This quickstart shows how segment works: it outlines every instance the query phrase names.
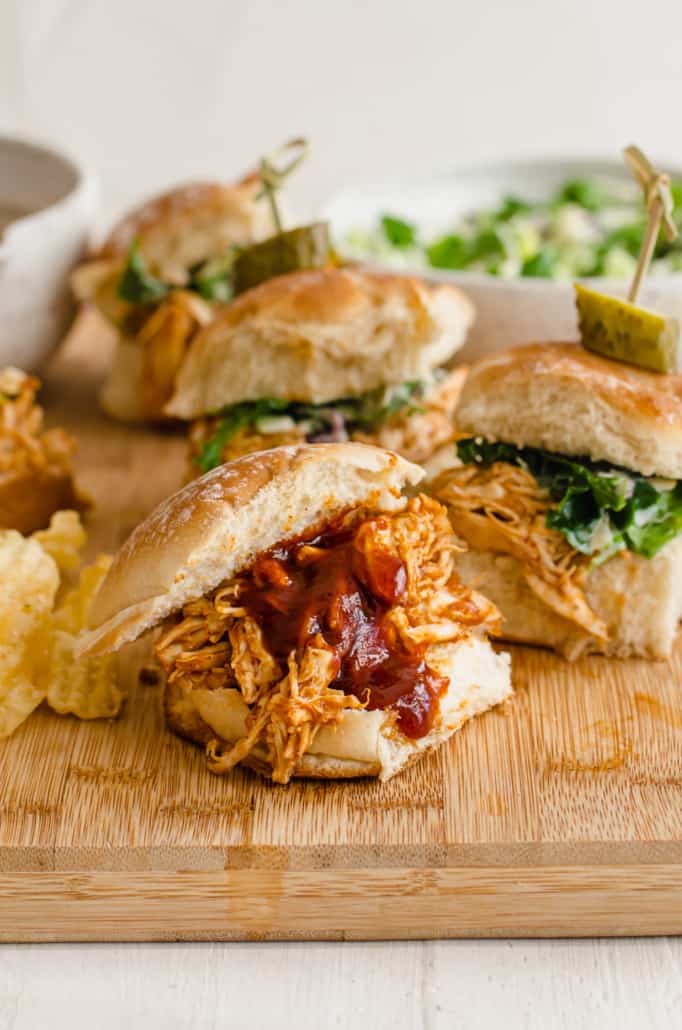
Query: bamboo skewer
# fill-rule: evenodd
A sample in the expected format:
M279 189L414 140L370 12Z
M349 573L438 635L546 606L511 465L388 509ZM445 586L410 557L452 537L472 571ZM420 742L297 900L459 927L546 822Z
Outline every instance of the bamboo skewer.
M669 175L654 168L640 149L631 144L624 150L624 157L644 193L647 212L647 229L639 255L637 265L627 298L630 303L636 303L642 281L650 265L661 225L668 240L672 241L677 237L678 231L672 215L674 205L670 185Z
M284 144L270 155L263 158L260 164L260 173L262 188L259 197L266 196L270 206L274 223L278 233L283 232L283 227L277 199L277 192L282 186L285 180L301 163L307 155L308 149L308 141L304 138L296 138ZM290 152L294 152L288 163L283 166L277 167L276 163L278 159Z

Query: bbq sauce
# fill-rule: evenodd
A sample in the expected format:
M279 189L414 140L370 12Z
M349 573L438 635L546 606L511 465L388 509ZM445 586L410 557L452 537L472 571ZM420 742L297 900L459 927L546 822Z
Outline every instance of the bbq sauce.
M415 653L406 652L386 617L387 610L401 599L407 586L407 572L403 563L388 550L375 548L368 555L355 547L355 530L340 529L308 540L294 540L260 555L243 581L239 601L260 625L267 647L282 662L293 652L299 652L318 635L338 659L338 672L332 686L358 698L371 710L391 708L396 712L398 729L408 737L420 738L430 731L440 695L447 689L448 680L435 674L424 661L425 647Z

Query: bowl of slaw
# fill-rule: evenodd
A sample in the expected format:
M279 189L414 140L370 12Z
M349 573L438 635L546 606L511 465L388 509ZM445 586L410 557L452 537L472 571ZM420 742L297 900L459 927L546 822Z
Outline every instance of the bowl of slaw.
M577 339L573 282L579 279L615 296L626 296L646 223L642 193L623 162L593 159L543 158L470 166L410 181L396 181L345 190L332 197L324 212L332 227L336 248L343 257L386 270L454 283L472 297L478 317L460 357L470 361L515 343ZM682 319L682 237L670 244L661 237L639 298L642 305ZM671 176L678 224L682 233L682 168L659 163Z

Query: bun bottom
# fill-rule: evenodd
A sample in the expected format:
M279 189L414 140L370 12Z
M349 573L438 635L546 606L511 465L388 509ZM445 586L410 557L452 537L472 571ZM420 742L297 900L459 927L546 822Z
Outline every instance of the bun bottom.
M168 727L177 735L204 748L211 741L217 739L220 745L226 749L235 743L237 738L227 739L219 735L202 717L192 697L192 691L186 691L176 682L166 684L163 702L164 713ZM355 760L327 755L305 754L292 773L294 778L340 779L378 776L381 770L380 763ZM269 779L271 768L264 748L255 748L240 764ZM230 708L239 704L240 694L236 689L222 692L221 702ZM235 697L227 698L228 694Z
M549 647L571 660L590 653L620 658L641 657L652 659L668 659L671 654L679 620L682 615L682 536L665 546L654 558L649 560L627 552L613 558L590 573L585 584L585 594L591 609L607 624L609 639L603 641L588 634L580 627L554 612L532 592L525 579L522 565L516 558L487 551L470 550L456 555L457 568L461 578L483 592L500 610L504 618L500 638L506 641Z
M385 781L441 745L471 718L509 697L512 693L509 655L495 653L487 640L473 636L454 644L438 645L429 650L428 661L435 671L449 676L450 686L440 703L440 712L432 731L418 739L408 738L396 730L389 715L382 711L347 710L339 724L320 728L309 752L302 756L293 773L294 778L341 779L371 776ZM188 691L176 681L165 686L164 712L169 728L178 735L204 747L214 739L227 749L244 735L248 709L237 689L203 690ZM271 769L266 750L259 746L241 763L266 777L270 777Z
M98 398L101 407L106 414L119 421L126 423L138 423L154 418L160 421L164 420L161 410L154 416L150 416L143 403L142 396L142 384L144 353L142 345L121 335L117 342L109 372L100 390Z

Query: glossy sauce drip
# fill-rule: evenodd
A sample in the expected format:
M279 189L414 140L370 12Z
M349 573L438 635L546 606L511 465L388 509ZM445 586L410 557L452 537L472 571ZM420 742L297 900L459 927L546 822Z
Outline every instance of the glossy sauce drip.
M338 658L338 674L332 686L359 698L370 709L394 709L399 730L411 738L423 737L431 728L440 695L447 689L448 680L435 674L424 661L424 650L407 654L385 617L389 607L399 601L406 589L407 575L403 562L386 550L373 550L369 557L354 546L354 531L329 532L312 540L290 542L260 556L242 583L240 602L259 624L270 652L283 662L292 651L300 652L318 634Z

